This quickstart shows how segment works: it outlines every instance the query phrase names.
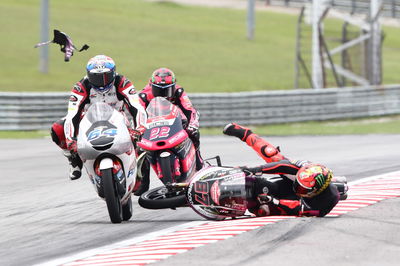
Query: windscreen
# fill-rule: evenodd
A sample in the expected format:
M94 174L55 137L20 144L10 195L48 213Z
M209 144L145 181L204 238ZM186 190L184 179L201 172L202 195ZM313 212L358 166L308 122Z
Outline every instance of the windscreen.
M174 109L174 105L170 102L164 98L160 97L155 97L150 103L146 109L148 119L150 118L162 116L166 116L170 114L171 114Z
M86 116L91 123L93 123L97 121L107 121L111 117L114 110L111 106L105 103L100 102L92 104L87 111Z

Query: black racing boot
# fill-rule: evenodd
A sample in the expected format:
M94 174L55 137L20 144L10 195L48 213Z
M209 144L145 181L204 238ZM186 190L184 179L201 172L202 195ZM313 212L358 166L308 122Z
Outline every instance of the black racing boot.
M242 141L246 141L247 137L252 134L252 131L249 129L241 126L235 123L230 123L226 125L223 130L223 134L230 136L234 136L242 140Z
M144 161L142 161L140 166L138 165L139 167L136 179L136 183L138 184L138 187L135 191L135 187L133 193L135 196L139 196L143 194L145 192L149 190L150 182L150 165L149 161L145 158L140 158Z
M66 150L65 152L64 150L64 156L66 156L69 162L70 166L69 177L71 180L75 180L80 178L82 174L82 170L83 164L81 159L77 153Z

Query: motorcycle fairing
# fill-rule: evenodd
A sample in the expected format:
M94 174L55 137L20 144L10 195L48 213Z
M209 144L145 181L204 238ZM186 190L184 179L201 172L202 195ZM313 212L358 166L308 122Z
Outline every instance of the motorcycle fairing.
M188 136L187 132L181 127L175 126L176 123L181 123L181 120L176 119L174 125L170 127L155 127L150 130L146 130L140 142L138 142L138 146L146 150L153 151L163 149L169 149L174 147L178 145L184 141Z
M97 150L105 150L110 148L113 144L115 136L118 134L118 130L116 126L112 125L110 122L106 121L97 121L86 131L87 141L91 143L93 147Z
M123 116L121 116L119 112L106 104L99 103L95 106L99 105L104 107L103 109L98 107L96 108L89 108L87 113L82 120L80 126L80 130L78 134L78 153L83 160L92 160L98 157L101 153L106 152L117 155L120 155L126 153L131 154L134 148ZM108 120L100 120L91 122L90 119L95 119L98 118L108 118ZM98 111L103 111L107 113L102 116L99 114L92 114ZM84 129L82 133L82 129Z
M116 110L107 104L102 102L96 102L89 107L82 119L79 126L78 137L78 153L82 160L89 177L97 192L100 197L104 198L103 190L101 185L102 181L98 168L99 163L102 158L111 158L114 164L113 173L119 186L119 193L121 193L121 203L125 204L130 197L134 184L134 180L137 172L135 151L127 126L126 116L122 113Z
M191 175L191 173L195 171L196 159L196 151L190 139L188 138L187 138L181 152L178 151L177 153L181 161L181 165L183 173L181 174L185 174L185 178Z
M155 97L151 101L146 109L147 117L142 117L141 121L145 129L140 142L137 145L146 151L146 156L158 177L164 183L182 181L195 172L195 165L196 152L193 144L184 128L183 122L186 118L182 112L178 107L162 97ZM166 167L162 169L161 162ZM169 162L169 168L166 163L167 159ZM164 179L164 175L169 176Z

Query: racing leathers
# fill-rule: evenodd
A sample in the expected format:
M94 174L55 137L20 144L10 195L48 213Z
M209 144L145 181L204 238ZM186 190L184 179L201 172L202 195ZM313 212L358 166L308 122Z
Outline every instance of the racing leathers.
M196 170L200 170L203 166L203 161L200 152L200 143L199 120L199 114L197 110L193 106L189 98L183 88L177 84L175 84L176 89L172 98L167 97L166 99L172 103L180 108L185 117L184 121L185 120L188 122L185 129L189 137L192 141L195 147L196 151ZM151 84L149 82L145 87L139 94L139 100L144 109L146 109L150 102L154 97L152 90Z
M142 108L139 103L137 94L134 85L127 78L120 74L116 74L113 84L108 91L100 92L93 88L86 76L74 85L71 92L68 105L68 111L66 116L53 124L51 130L52 139L59 147L63 149L65 154L69 160L72 167L75 167L75 171L71 170L70 179L78 179L81 175L82 162L76 151L76 138L78 131L80 122L84 114L90 105L96 102L104 102L126 115L127 114L132 116L133 125L131 126L127 117L127 125L130 132L132 132L132 127L136 127L137 123L137 117L138 109Z
M310 198L302 197L298 197L293 190L293 183L300 168L306 164L311 163L308 161L302 161L290 160L280 153L280 149L275 147L270 143L260 137L249 129L233 123L225 127L223 133L227 135L238 137L260 155L267 163L256 167L240 167L246 172L255 176L254 195L257 200L250 203L248 210L258 216L273 215L317 216L321 217L326 215L335 207L339 200L340 196L338 189L335 185L331 183L319 194ZM264 174L280 175L270 178L264 178L260 176Z
M293 182L299 169L303 166L310 163L309 161L291 161L287 159L269 163L255 167L242 167L243 170L256 175L254 191L259 200L258 204L249 207L249 210L259 216L267 215L285 215L308 216L316 216L321 217L326 215L335 207L339 200L340 195L336 185L331 183L319 194L311 198L301 197L297 197L293 190ZM269 178L263 178L257 177L257 174L276 174L280 176ZM262 207L263 203L268 205L268 210Z

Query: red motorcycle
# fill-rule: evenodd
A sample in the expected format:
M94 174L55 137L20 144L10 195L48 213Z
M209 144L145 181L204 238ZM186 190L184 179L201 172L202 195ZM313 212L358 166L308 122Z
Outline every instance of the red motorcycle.
M187 119L179 108L164 98L160 97L155 97L151 101L146 109L147 118L142 118L145 131L137 145L146 152L146 157L149 161L158 178L162 181L164 185L184 182L194 174L196 170L196 159L195 148L185 129L187 125ZM162 186L148 191L142 194L139 199L139 205L145 208L154 209L165 208L168 206L182 206L186 204L185 193L172 191L169 193L166 186Z

